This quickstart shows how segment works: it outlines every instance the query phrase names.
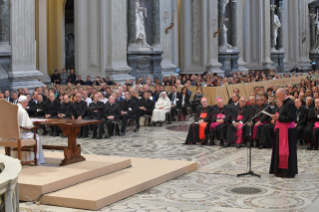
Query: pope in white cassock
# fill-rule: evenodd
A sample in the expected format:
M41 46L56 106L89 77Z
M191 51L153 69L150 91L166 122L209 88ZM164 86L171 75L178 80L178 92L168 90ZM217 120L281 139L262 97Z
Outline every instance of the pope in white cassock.
M19 127L22 127L29 128L33 127L33 123L29 117L28 112L24 109L26 109L28 105L28 101L27 97L23 95L19 97L18 102L18 117ZM44 157L42 145L39 135L36 136L37 142L37 154L38 164L42 164L46 162ZM31 161L34 159L34 155L33 151L23 151L21 154L21 160L24 161ZM20 130L21 139L27 139L34 138L34 133L30 131ZM12 150L11 152L11 156L17 158L17 152Z

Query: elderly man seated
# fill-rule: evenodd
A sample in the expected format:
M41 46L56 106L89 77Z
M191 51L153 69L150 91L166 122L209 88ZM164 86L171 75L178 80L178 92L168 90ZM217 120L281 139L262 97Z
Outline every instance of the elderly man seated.
M26 109L28 105L28 99L25 95L21 95L18 100L18 119L19 127L29 128L33 128L33 123L29 117L28 113L27 113ZM42 144L39 136L38 135L36 136L37 142L37 156L38 164L42 164L45 163L45 160L43 152ZM22 151L22 161L31 161L35 158L34 155L33 151ZM20 130L21 134L21 139L27 139L34 138L34 133L30 131L22 130ZM17 151L11 151L11 156L17 158Z

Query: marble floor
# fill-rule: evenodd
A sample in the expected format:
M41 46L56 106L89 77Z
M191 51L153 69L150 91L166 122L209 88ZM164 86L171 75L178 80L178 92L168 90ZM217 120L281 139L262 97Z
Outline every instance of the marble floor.
M306 151L303 146L298 148L298 161L299 173L295 179L276 178L268 173L271 151L267 149L262 150L252 149L252 170L262 177L258 178L249 176L238 178L236 174L247 172L247 148L238 149L232 148L223 149L219 146L188 146L182 145L188 132L167 130L164 126L143 128L138 133L128 132L126 136L100 140L84 139L79 140L84 154L112 155L129 157L160 158L174 160L198 161L197 170L113 204L100 210L104 212L215 212L264 212L276 211L281 212L306 212L319 211L319 151ZM80 210L41 205L29 205L25 203L20 203L21 212L84 212ZM42 144L66 144L66 139L58 137L42 136ZM246 187L253 188L254 194L241 193Z

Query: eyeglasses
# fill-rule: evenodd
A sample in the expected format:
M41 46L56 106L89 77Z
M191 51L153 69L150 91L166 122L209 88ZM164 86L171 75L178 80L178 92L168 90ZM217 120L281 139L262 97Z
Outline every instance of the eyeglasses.
M255 101L264 101L262 99L258 99Z

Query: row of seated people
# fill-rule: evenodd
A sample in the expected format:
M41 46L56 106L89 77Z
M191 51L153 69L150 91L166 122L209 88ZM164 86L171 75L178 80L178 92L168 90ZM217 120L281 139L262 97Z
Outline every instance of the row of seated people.
M244 144L248 146L255 144L259 149L268 148L272 148L274 136L274 130L276 122L270 117L262 113L258 115L257 114L266 109L266 112L273 115L279 113L283 102L276 101L275 95L269 97L268 101L271 104L265 104L265 96L257 95L256 97L250 96L247 104L246 97L241 97L237 94L233 94L232 103L225 105L221 98L217 99L217 104L213 106L209 106L206 98L201 99L201 105L197 109L195 117L195 122L191 124L185 144L192 145L199 143L203 145L215 145L215 140L219 140L221 145L226 148L235 145L239 148ZM295 104L297 108L295 124L297 139L303 145L304 140L307 145L309 150L313 148L318 149L319 143L319 99L315 99L315 106L308 110L299 99L295 99ZM247 121L248 125L243 126Z

